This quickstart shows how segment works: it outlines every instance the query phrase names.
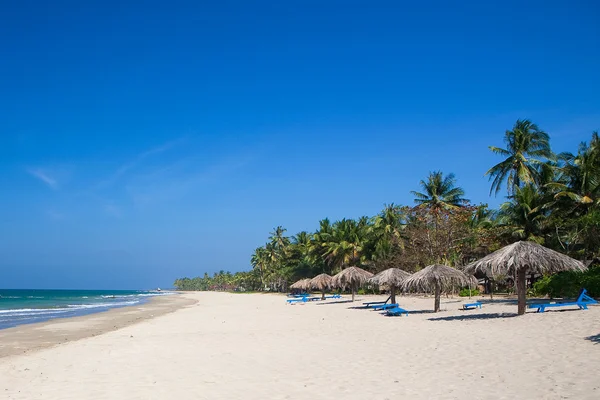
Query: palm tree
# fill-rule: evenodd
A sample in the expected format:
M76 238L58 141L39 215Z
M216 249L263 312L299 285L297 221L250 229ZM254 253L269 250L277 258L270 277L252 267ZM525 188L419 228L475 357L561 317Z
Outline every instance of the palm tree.
M269 238L270 242L278 252L285 252L286 248L290 243L290 239L284 236L284 234L287 230L281 226L277 226L274 231L270 233L271 236Z
M500 209L499 216L500 224L510 229L511 234L515 239L534 241L543 245L544 239L543 234L544 226L544 222L549 212L550 203L548 197L541 193L533 184L529 184L522 187L515 188L515 192L511 197L510 201L502 204Z
M558 191L556 195L557 199L563 197L568 198L575 204L576 208L587 210L600 202L600 139L597 132L593 132L590 144L585 143L581 143L577 155L569 153L561 153L558 160L562 161L562 166L558 168L561 173L559 182L552 184Z
M329 265L336 271L340 271L349 266L360 266L365 259L363 252L365 246L367 242L370 229L369 221L367 217L361 217L358 221L351 219L343 219L333 224L333 230L328 242L324 245L324 258Z
M270 255L268 251L265 247L259 247L255 249L255 250L251 258L251 264L255 270L257 268L260 272L260 277L263 290L265 287L265 278L267 270L270 260Z
M491 151L507 158L489 169L486 173L493 180L492 185L490 190L490 194L499 192L504 181L507 180L507 187L509 195L513 193L515 189L519 187L523 184L531 184L536 182L539 175L538 171L535 167L543 162L544 159L553 159L554 157L550 147L548 134L539 129L537 125L528 120L517 120L512 130L506 131L504 139L506 145L506 149L490 146Z
M397 266L404 244L402 233L406 225L406 214L403 208L392 203L384 206L384 209L377 215L373 219L367 252L367 258L372 261L376 265L378 270L381 270Z
M463 205L469 201L463 198L464 194L464 190L460 187L456 187L456 180L455 175L451 173L444 177L442 171L436 171L429 174L427 181L420 180L420 184L424 192L410 191L416 198L414 203L424 206L436 209L445 208L454 208Z
M402 208L393 203L388 205L384 205L384 209L374 218L373 225L373 230L380 236L386 237L386 238L399 240L401 236L401 232L404 227L404 222L405 216Z

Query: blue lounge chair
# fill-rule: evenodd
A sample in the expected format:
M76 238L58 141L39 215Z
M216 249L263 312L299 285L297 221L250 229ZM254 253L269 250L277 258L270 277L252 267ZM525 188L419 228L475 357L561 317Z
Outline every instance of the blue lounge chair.
M482 308L482 303L478 301L475 301L477 302L463 304L463 310L467 310L471 309Z
M391 303L389 304L385 304L373 306L372 308L377 311L378 310L385 310L390 309L397 308L400 306L396 303Z
M396 306L397 307L387 309L386 311L386 315L389 316L400 316L403 314L407 316L409 315L408 311Z
M371 308L379 306L386 304L391 300L391 296L384 301L371 302L367 302L361 303L367 308Z
M325 296L325 299L331 298L334 299L338 299L342 297L340 294L336 294L329 296Z
M321 300L321 298L319 297L311 297L305 296L303 297L295 298L286 300L288 304L292 304L301 302L316 301Z
M577 300L573 302L546 303L534 304L529 305L529 308L537 308L537 312L542 313L544 312L546 308L556 307L571 306L577 306L581 309L587 310L587 304L597 304L598 302L594 299L587 295L587 290L583 289L580 294Z

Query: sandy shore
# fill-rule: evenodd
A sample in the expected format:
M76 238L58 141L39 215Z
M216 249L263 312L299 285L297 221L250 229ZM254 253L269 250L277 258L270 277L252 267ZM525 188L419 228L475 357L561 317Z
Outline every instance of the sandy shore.
M95 336L174 311L179 308L194 304L196 300L177 295L172 296L163 296L151 298L147 303L129 307L116 308L104 312L71 318L60 318L41 323L24 325L8 329L0 330L0 358L12 355L26 353L30 351L50 347L72 341Z
M183 294L184 299L198 300L197 304L100 335L0 359L0 398L5 399L296 399L566 399L600 399L600 307L592 307L587 311L557 311L514 317L517 306L505 303L485 304L483 310L459 311L461 299L442 299L443 312L435 315L424 311L432 309L433 299L397 298L406 309L415 311L408 317L389 318L372 311L355 309L347 302L312 303L288 306L283 296L211 293ZM375 298L359 296L360 302Z

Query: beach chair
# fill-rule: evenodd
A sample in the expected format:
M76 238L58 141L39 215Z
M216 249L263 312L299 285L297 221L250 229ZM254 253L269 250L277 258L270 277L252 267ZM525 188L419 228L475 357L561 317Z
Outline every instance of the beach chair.
M331 298L334 299L338 299L342 297L340 294L336 294L329 296L325 296L325 299Z
M300 297L286 300L288 304L293 304L301 302L317 301L321 300L321 297L314 297L302 296L304 297Z
M371 302L367 302L361 303L367 308L371 308L386 304L391 300L391 296L384 301Z
M408 311L396 306L397 307L387 309L385 313L388 316L400 316L403 314L407 316L409 315Z
M543 303L537 304L533 304L529 305L529 308L537 308L537 312L542 313L544 312L546 308L556 307L571 306L577 306L581 309L588 310L587 305L592 304L597 304L598 302L594 299L587 295L587 290L583 288L580 294L576 301L572 302Z
M396 303L391 303L389 304L385 304L372 306L373 310L378 311L396 308L397 308L400 306Z
M471 309L482 308L482 303L478 301L475 301L477 302L463 304L463 310L467 310Z
M300 294L288 294L287 297L298 298L309 296L311 295L308 293L302 293Z

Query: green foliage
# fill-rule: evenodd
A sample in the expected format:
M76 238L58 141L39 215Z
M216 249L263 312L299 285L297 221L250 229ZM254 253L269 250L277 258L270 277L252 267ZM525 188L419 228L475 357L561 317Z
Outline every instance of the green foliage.
M471 289L469 292L469 288L464 288L460 290L459 295L461 297L469 297L469 295L472 296L478 296L480 293L478 289Z
M586 288L590 296L595 297L600 297L600 265L589 269L585 272L575 272L571 271L563 272L553 275L545 276L534 284L533 293L538 296L547 295L552 298L576 298L582 288Z

